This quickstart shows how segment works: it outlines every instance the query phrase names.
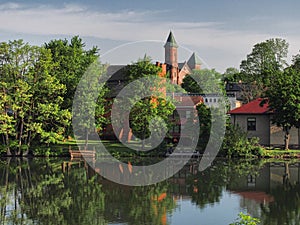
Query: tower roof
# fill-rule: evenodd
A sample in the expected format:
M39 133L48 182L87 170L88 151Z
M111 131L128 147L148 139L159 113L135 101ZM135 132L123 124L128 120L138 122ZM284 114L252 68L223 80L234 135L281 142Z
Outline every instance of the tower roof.
M201 61L198 56L197 56L195 52L194 52L190 58L189 59L187 63L190 67L194 67L194 65L201 65Z
M176 47L177 49L178 46L176 42L173 34L171 30L170 32L166 42L165 46L168 45L172 47Z

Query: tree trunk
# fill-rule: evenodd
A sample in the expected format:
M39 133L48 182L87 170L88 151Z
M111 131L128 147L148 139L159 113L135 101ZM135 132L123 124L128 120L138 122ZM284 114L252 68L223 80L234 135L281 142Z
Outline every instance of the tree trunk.
M286 127L284 128L285 132L284 141L285 150L288 150L289 148L290 134L290 127Z
M20 126L20 130L18 144L18 153L16 154L20 155L22 154L22 150L21 148L22 144L22 140L24 125L24 119L22 118Z
M85 132L86 130L85 139L85 145L84 150L87 150L88 146L88 141L89 133L88 135L88 130L86 127Z
M12 155L10 150L9 141L9 137L7 133L5 135L5 142L7 143L5 143L7 147L7 148L6 152L7 156L11 156Z

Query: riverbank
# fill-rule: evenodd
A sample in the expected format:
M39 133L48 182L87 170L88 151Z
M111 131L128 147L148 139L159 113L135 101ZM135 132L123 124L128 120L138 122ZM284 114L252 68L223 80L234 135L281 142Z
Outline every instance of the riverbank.
M121 143L116 141L106 140L102 140L101 142L111 155L116 158L127 157L143 156L148 157L165 157L168 153L167 149L171 148L170 146L166 146L149 151L136 151L128 148ZM75 140L70 140L68 141L60 142L54 145L46 146L35 146L31 149L33 153L32 156L39 157L70 157L69 149L79 150L78 146ZM300 149L295 149L285 150L277 148L266 148L260 147L261 149L258 155L246 155L243 157L235 157L238 158L274 158L279 159L300 158ZM97 145L97 141L91 141L89 145L91 147L87 150L92 150ZM217 156L223 157L227 157L221 150ZM197 152L196 156L201 158L203 154ZM4 152L0 156L7 156ZM131 145L135 145L134 141Z

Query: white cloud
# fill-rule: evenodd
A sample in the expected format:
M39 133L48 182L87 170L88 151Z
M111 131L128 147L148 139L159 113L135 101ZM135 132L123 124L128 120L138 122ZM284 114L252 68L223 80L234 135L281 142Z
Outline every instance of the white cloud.
M10 2L12 3L4 3L0 5L0 10L9 10L16 9L20 8L20 4L14 3Z
M75 4L66 4L61 8L45 5L26 6L15 3L0 4L0 22L0 30L18 33L45 35L72 35L91 36L106 39L126 41L155 40L160 40L165 41L167 33L170 29L174 31L178 44L195 47L199 52L203 49L211 52L200 52L204 55L210 55L209 59L207 60L212 67L222 70L229 66L238 66L239 62L251 51L252 46L256 43L270 38L270 34L266 33L251 31L228 30L224 29L223 23L203 22L181 22L159 21L158 19L161 14L166 13L165 11L132 11L104 12L91 10L84 6ZM300 40L299 36L295 35L292 40L295 43Z

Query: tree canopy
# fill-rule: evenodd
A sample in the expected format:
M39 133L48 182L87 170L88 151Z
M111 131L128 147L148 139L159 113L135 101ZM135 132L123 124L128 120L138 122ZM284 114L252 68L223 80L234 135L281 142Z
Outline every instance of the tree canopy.
M32 46L22 40L17 40L0 43L0 134L1 138L0 140L8 154L23 155L28 153L30 146L34 145L56 143L71 134L71 109L74 94L79 81L91 63L98 59L97 48L93 48L89 50L84 49L85 45L79 37L76 36L71 39L70 43L66 40L53 40L41 47L36 46ZM104 111L102 107L104 103L102 98L99 98L96 106L98 127L102 125Z
M272 85L268 88L267 92L268 102L270 110L274 113L272 120L275 124L283 128L285 135L285 149L289 149L290 129L293 127L299 127L300 123L300 77L299 70L294 69L293 67L289 67L282 72L278 72L272 81Z

